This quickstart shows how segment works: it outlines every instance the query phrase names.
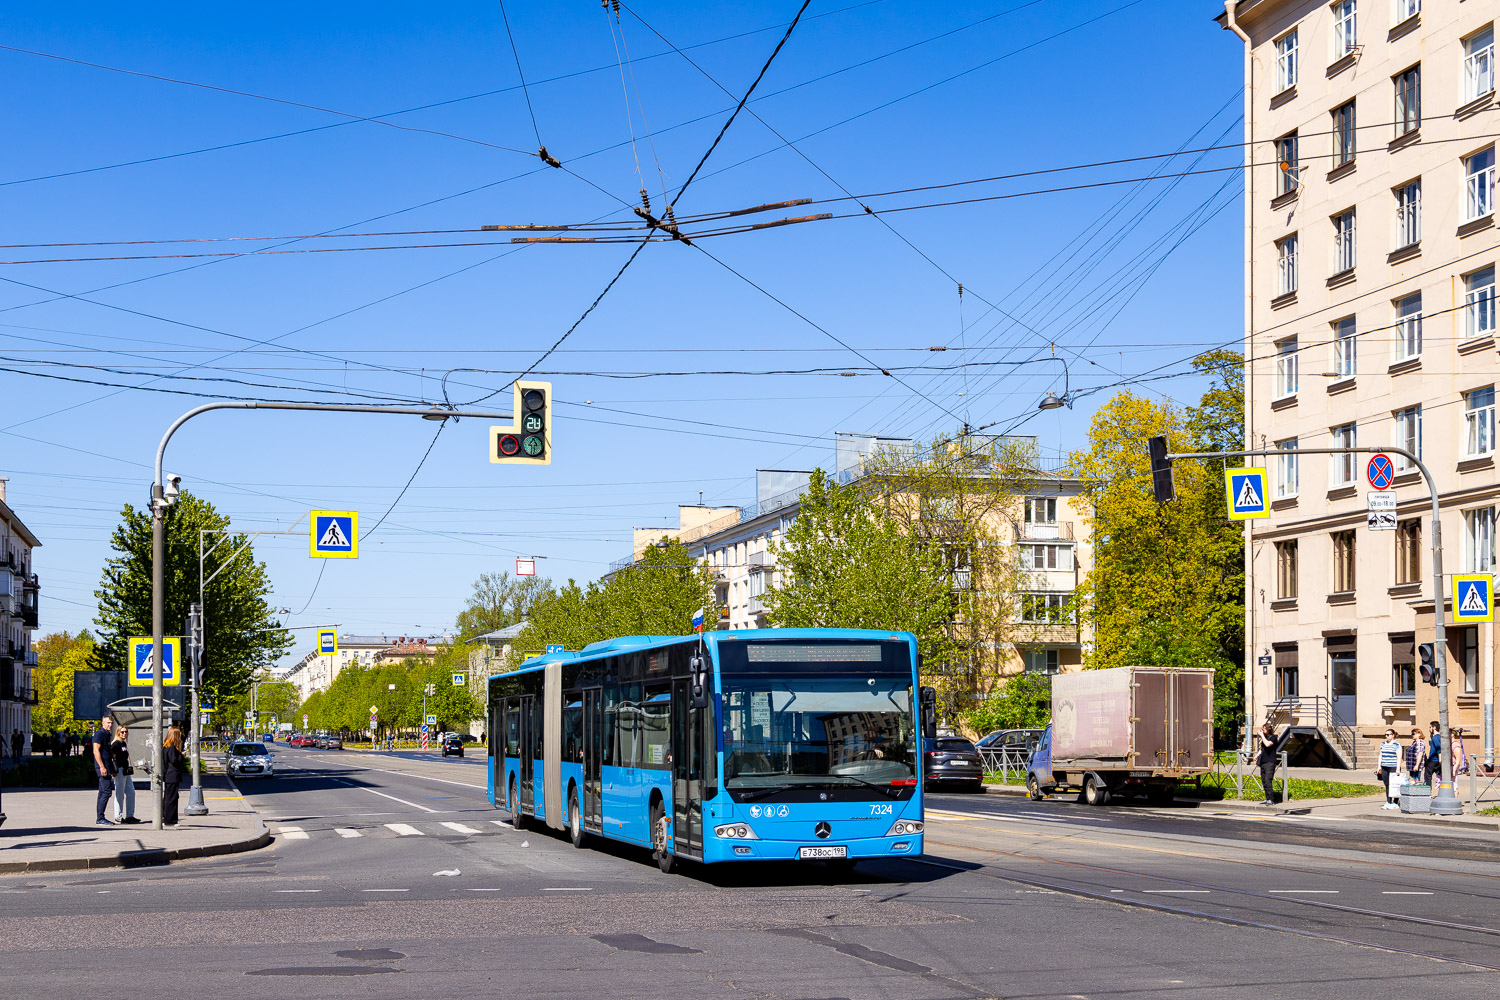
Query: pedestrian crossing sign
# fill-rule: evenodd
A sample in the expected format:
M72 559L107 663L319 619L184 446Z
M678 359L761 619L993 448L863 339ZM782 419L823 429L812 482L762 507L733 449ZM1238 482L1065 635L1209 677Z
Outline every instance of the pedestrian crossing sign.
M1493 577L1488 574L1453 575L1452 609L1454 624L1493 621Z
M326 558L356 558L358 554L358 511L340 511L312 510L310 514L310 556Z
M1269 513L1267 485L1267 470L1263 468L1230 468L1225 471L1228 517L1235 520L1240 520L1267 517Z
M132 637L128 639L130 671L127 678L129 686L153 686L154 676L153 640L149 637ZM181 684L179 639L175 637L163 637L162 644L164 667L162 679L163 686L177 686Z

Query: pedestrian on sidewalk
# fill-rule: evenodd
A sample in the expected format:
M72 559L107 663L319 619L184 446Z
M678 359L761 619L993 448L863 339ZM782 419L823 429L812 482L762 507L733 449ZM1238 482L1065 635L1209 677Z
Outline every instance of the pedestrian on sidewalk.
M1462 729L1451 729L1450 733L1451 755L1452 761L1451 772L1454 777L1468 772L1468 760L1466 750L1463 741L1464 734Z
M25 738L22 734L19 729L14 729L11 738L11 753L14 760L19 764L21 760L22 753L25 742Z
M188 768L186 758L181 749L183 741L181 730L174 726L169 731L163 742L162 749L163 771L163 797L161 819L164 826L175 826L178 822L178 802L180 783L184 772Z
M1377 773L1385 787L1386 801L1381 808L1387 810L1400 807L1394 802L1397 793L1393 785L1401 763L1402 748L1397 740L1395 730L1389 728L1385 733L1385 738L1379 747L1379 767Z
M111 751L113 736L114 719L109 715L105 715L101 721L101 728L94 733L91 740L92 760L93 769L98 779L99 786L96 802L96 826L113 826L104 813L114 793L114 766Z
M1274 805L1273 785L1277 761L1276 738L1270 722L1263 724L1257 735L1257 761L1261 774L1261 781L1265 796L1263 805Z
M115 769L114 806L114 818L117 823L126 824L136 824L142 822L134 816L135 802L135 791L132 766L129 759L128 728L120 725L116 730L116 736L110 748Z
M1406 749L1405 756L1405 764L1410 781L1415 784L1421 782L1427 753L1425 739L1420 728L1414 728L1411 733L1411 742Z
M1433 720L1430 724L1430 737L1428 741L1428 755L1425 765L1425 778L1428 784L1432 785L1434 775L1441 776L1441 767L1443 747L1439 723Z

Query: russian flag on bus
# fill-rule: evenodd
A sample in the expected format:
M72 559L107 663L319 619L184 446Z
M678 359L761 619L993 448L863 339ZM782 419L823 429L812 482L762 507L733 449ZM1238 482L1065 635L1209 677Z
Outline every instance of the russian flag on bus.
M695 631L700 632L703 630L704 613L700 608L694 615L692 619L692 624Z

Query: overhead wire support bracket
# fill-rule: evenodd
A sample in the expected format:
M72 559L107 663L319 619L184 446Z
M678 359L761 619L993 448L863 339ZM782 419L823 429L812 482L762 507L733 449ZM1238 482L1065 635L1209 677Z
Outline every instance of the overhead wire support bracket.
M540 145L537 154L542 161L549 166L558 169L562 169L562 163L554 156L550 154L545 145Z

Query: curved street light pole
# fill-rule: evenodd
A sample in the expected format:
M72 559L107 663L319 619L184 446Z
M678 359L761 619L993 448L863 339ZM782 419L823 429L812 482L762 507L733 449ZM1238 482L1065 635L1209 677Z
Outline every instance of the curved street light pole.
M157 448L151 494L152 542L152 730L152 792L155 809L153 829L162 829L163 782L162 778L163 672L160 666L163 662L165 528L166 512L175 499L175 488L170 499L165 490L163 467L166 448L176 431L189 420L208 411L227 409L247 409L412 415L438 421L466 417L512 421L512 413L449 409L435 405L427 407L390 407L369 405L246 401L217 401L198 406L182 414L167 428Z

